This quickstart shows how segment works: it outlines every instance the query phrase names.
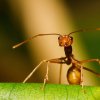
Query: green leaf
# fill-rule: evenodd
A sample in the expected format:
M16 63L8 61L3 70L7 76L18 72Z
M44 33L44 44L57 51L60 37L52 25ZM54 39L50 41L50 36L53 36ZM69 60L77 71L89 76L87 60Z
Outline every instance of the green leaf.
M0 100L100 100L100 87L89 86L85 86L82 88L81 86L77 85L67 85L51 84L46 84L44 90L41 89L41 88L43 84L44 83L24 83L26 84L20 83L0 83Z

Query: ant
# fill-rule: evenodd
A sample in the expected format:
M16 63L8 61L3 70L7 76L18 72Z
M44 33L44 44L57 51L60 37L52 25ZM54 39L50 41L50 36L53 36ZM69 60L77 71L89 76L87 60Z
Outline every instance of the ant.
M18 43L19 44L13 46L13 48L16 48L20 46L25 43L26 43L34 38L38 37L39 36L52 35L56 35L58 36L58 40L59 46L64 47L65 57L55 58L57 59L42 60L30 73L24 80L23 83L25 83L32 75L40 66L42 63L47 62L47 69L46 74L44 80L43 89L46 83L47 80L48 82L48 68L49 70L48 65L50 63L56 63L61 65L60 70L59 84L60 82L61 84L61 74L62 64L65 64L70 65L72 66L68 69L67 74L66 76L69 83L69 84L76 85L82 85L83 87L83 69L89 71L93 73L97 76L100 77L100 74L97 73L90 69L83 66L83 63L92 62L98 62L100 65L100 60L98 59L89 59L80 61L75 59L73 54L72 53L72 49L73 37L69 35L72 35L74 33L81 32L85 32L91 30L91 29L79 29L81 30L74 31L70 33L67 35L63 35L56 33L43 34L39 34L27 39L28 40L22 41L24 42ZM94 30L100 30L100 28L94 28L96 29L92 29Z

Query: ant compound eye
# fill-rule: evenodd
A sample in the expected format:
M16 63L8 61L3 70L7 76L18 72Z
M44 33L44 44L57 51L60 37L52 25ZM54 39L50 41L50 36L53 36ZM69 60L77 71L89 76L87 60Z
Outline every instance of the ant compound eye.
M63 42L61 42L60 41L59 46L62 46L63 44Z
M58 39L59 40L63 37L61 36L59 36Z
M70 40L73 40L73 37L70 37Z
M58 37L58 41L60 38L61 37Z

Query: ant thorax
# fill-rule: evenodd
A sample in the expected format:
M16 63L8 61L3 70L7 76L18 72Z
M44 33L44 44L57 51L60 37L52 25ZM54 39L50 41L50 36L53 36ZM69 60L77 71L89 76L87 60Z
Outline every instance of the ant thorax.
M60 35L58 38L59 47L60 46L67 47L71 45L73 42L73 38L71 36L67 35Z

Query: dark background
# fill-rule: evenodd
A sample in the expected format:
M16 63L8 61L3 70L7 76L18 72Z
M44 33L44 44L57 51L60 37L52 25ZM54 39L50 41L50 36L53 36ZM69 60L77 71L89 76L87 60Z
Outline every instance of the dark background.
M13 5L13 0L0 0L0 82L22 82L23 80L27 75L33 68L33 62L35 66L36 64L40 62L36 62L32 61L30 52L28 47L25 45L18 49L18 48L15 50L12 49L12 46L20 41L23 41L26 37L24 34L25 31L23 27L24 25L24 23L22 21L21 13L20 11L22 7L20 7L20 1L18 4L14 3ZM73 25L74 27L72 31L79 29L90 28L95 28L100 27L100 1L98 0L93 0L89 1L83 0L74 0L76 1L69 0L63 1L65 0L58 0L55 2L60 2L61 4L61 5L65 6L65 12L67 8L66 6L68 6L69 7L71 16L74 22L73 22L74 24ZM75 38L74 41L74 42L77 40L81 40L82 42L81 46L83 45L85 48L86 52L83 52L87 54L88 54L88 58L84 57L81 58L83 59L94 58L100 58L100 32L98 31L89 32L85 32L72 35L79 36L79 38ZM43 80L43 76L42 78L36 74L34 79L30 78L29 82L38 82L42 82ZM94 63L88 67L91 67L92 65L92 70L93 68L96 72L100 73L100 66L97 64ZM77 52L83 51L82 50L81 48L77 48ZM14 5L16 7L16 12L14 13L13 9ZM97 77L98 82L97 85L99 85L100 81L99 77L98 79Z

